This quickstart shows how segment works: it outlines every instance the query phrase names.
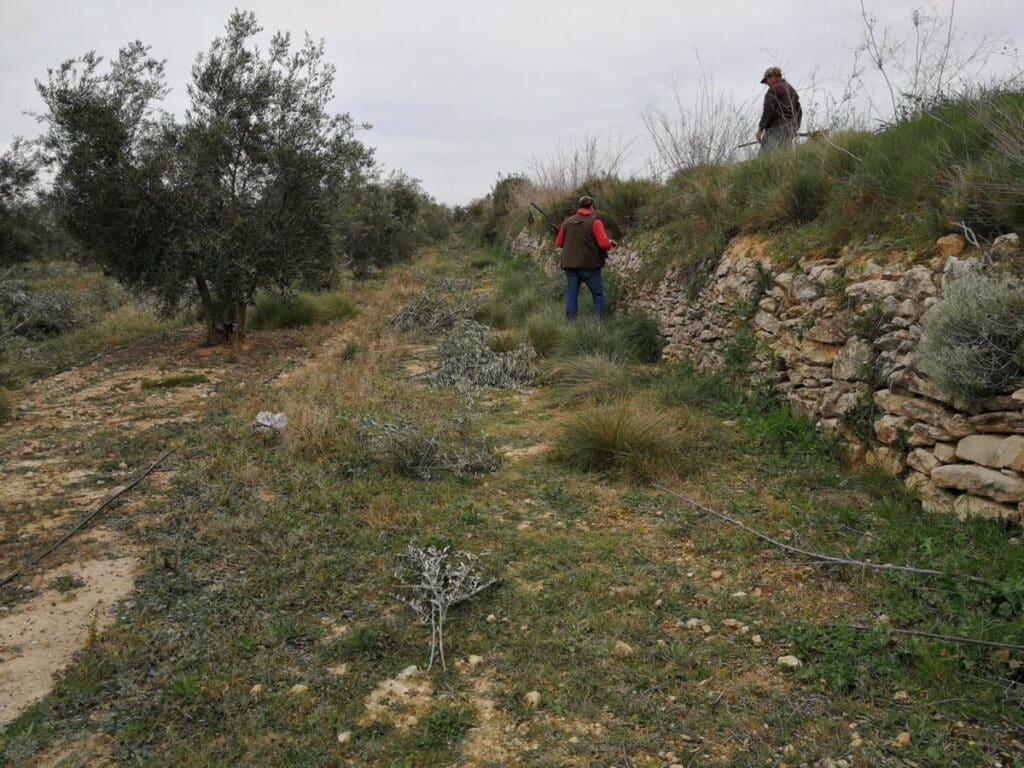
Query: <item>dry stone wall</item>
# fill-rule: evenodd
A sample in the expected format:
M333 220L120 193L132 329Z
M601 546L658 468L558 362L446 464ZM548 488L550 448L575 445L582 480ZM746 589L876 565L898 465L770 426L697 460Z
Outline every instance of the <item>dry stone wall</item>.
M736 365L737 339L745 339L749 358L746 369L751 384L774 387L795 409L813 418L821 428L837 433L859 457L903 478L927 509L966 515L1024 521L1024 384L975 407L957 401L936 388L915 366L915 350L922 337L921 316L941 297L944 287L985 261L1020 259L1020 243L1016 235L1003 236L985 256L968 250L963 237L951 235L937 241L937 256L924 262L910 255L880 249L846 248L837 259L810 258L795 264L778 265L768 240L743 235L730 243L712 277L693 301L679 270L671 270L653 287L638 278L644 254L628 247L613 250L607 266L625 287L627 304L655 316L666 342L665 359L688 360L702 370L720 369L730 359ZM509 243L513 251L530 255L549 271L557 271L556 255L550 241L523 232Z

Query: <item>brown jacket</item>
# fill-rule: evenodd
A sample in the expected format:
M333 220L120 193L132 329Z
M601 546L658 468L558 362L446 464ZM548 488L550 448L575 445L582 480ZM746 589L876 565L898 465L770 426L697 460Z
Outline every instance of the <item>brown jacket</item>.
M590 210L580 209L577 213L564 220L556 239L556 245L562 248L561 261L561 268L600 269L604 266L611 243L605 234L603 224Z
M784 79L768 88L764 98L763 112L759 125L759 130L765 130L778 125L788 124L795 131L799 129L802 119L802 111L797 91Z

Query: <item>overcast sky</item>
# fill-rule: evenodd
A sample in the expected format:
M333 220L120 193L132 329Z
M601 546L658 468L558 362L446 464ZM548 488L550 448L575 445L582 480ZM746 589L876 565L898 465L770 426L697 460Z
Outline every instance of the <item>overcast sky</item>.
M814 70L827 76L847 69L858 37L859 0L594 0L574 3L533 0L418 2L407 0L294 0L271 2L80 0L0 1L0 148L14 135L35 136L39 128L25 112L41 108L32 82L65 59L91 50L108 57L135 38L151 45L155 57L166 59L170 94L165 106L180 115L184 107L184 88L194 56L219 34L233 7L255 10L262 26L325 39L328 58L338 67L336 108L374 126L361 137L377 150L378 160L388 168L405 170L441 201L458 204L486 193L499 174L524 170L534 157L546 155L583 134L638 136L633 157L646 154L639 115L647 105L665 103L672 74L685 81L698 53L718 84L743 100L756 100L764 88L757 83L765 67L778 62L798 89ZM956 16L967 39L989 32L1008 40L1024 41L1024 20L1020 0L960 0ZM920 2L866 0L884 23L901 26Z

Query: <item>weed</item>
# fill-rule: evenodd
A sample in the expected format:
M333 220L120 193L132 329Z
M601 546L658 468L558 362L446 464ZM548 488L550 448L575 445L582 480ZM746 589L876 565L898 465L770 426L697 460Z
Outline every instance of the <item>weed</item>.
M85 586L85 581L78 576L71 574L62 574L51 581L49 585L51 589L53 589L63 594L80 588Z
M10 420L13 416L15 411L15 400L13 394L6 389L0 388L0 424Z
M473 708L464 704L443 702L434 705L418 724L416 737L418 746L422 749L434 751L453 748L477 722Z
M355 360L366 352L366 348L356 342L348 342L341 352L339 356L342 361L349 362Z
M744 380L748 378L751 372L750 367L754 360L757 350L757 344L752 325L747 322L741 321L734 325L731 335L727 339L722 349L722 356L726 372L731 376L740 380Z
M192 386L202 384L209 383L209 378L203 374L187 373L166 376L159 379L147 379L142 381L141 388L145 390L152 389L167 389L171 388Z
M565 328L565 322L561 312L557 309L552 311L534 313L526 319L526 336L529 342L540 356L544 357L549 356L559 348Z

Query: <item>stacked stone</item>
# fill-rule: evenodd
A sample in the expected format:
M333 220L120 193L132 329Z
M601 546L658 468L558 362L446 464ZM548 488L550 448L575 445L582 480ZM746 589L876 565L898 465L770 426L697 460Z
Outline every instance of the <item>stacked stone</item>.
M750 324L757 343L748 376L753 384L774 386L797 410L815 419L820 427L837 432L854 451L906 480L928 509L1024 521L1024 386L973 408L944 395L915 368L914 352L922 336L921 317L938 299L944 287L978 265L980 256L967 254L965 238L953 234L937 241L937 256L926 263L913 263L911 254L879 253L879 264L861 249L848 248L836 259L808 258L787 269L776 267L763 239L741 236L731 241L711 279L695 300L689 301L681 270L669 270L657 286L644 286L635 277L643 262L642 253L627 248L614 250L608 264L625 286L628 304L654 315L666 340L665 359L689 361L700 369L713 370L723 365L727 348L743 323ZM998 239L988 257L1011 259L1020 252L1016 234ZM879 444L868 447L852 416L880 413L870 426ZM553 263L554 251L532 240L523 249L544 266Z

